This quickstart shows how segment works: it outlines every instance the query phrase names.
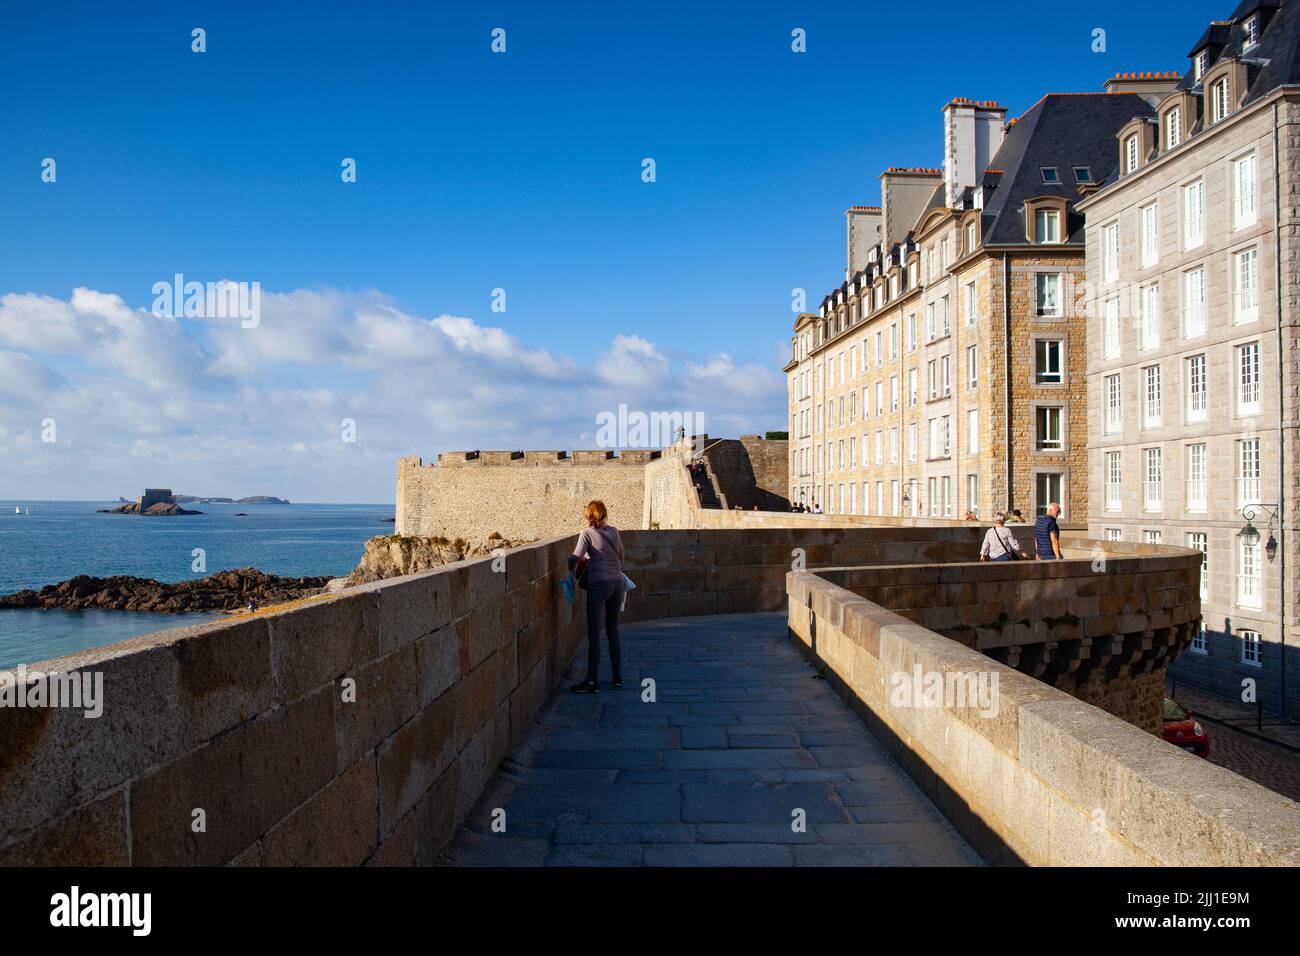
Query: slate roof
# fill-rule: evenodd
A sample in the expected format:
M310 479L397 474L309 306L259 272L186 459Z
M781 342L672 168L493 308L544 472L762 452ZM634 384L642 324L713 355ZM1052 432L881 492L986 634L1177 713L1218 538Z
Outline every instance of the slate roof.
M1280 86L1300 84L1300 0L1242 0L1227 20L1212 22L1188 53L1189 58L1208 46L1211 52L1210 68L1226 56L1243 57L1247 62L1248 91L1243 104L1248 105L1263 98ZM1243 49L1246 36L1245 21L1256 12L1262 13L1267 19L1256 45L1247 50ZM1177 88L1181 90L1195 90L1201 85L1190 66Z
M1119 153L1115 137L1119 130L1134 117L1154 118L1154 110L1137 93L1055 93L1046 95L1006 131L1005 137L989 166L1003 173L984 177L985 184L996 184L986 196L982 222L983 240L987 245L1027 244L1023 214L1025 200L1043 196L1060 196L1067 200L1070 209L1080 197L1072 166L1089 166L1094 184L1104 182L1119 163ZM1071 213L1066 229L1066 243L1078 245L1083 241L1083 216ZM1060 182L1048 185L1042 181L1041 167L1056 166Z

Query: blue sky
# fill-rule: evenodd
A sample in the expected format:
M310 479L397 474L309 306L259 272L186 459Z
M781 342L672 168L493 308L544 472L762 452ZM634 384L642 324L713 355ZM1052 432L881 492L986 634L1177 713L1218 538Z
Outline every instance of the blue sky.
M842 278L845 207L878 201L878 173L889 165L941 165L940 107L953 96L1000 100L1017 116L1047 91L1094 90L1115 71L1175 69L1208 20L1231 12L1228 2L1064 5L970 4L756 3L255 3L165 4L0 7L0 129L0 439L12 451L0 461L0 497L106 498L161 484L196 494L277 494L305 501L391 501L394 458L455 448L592 447L597 413L626 401L632 408L698 410L714 435L784 428L784 380L791 288L804 287L812 304ZM154 282L186 279L260 282L266 320L253 331L198 319L161 322L148 315ZM339 441L342 418L357 422L357 442ZM357 160L357 182L340 182L343 158ZM494 27L506 29L506 54L489 50ZM791 52L793 28L807 30L807 53ZM192 28L206 29L207 52L191 52ZM57 182L41 182L43 158L56 159ZM1106 29L1106 53L1092 53L1092 29ZM643 158L655 159L657 182L641 182ZM494 288L506 290L506 312L490 310ZM46 417L57 423L56 441L40 441Z

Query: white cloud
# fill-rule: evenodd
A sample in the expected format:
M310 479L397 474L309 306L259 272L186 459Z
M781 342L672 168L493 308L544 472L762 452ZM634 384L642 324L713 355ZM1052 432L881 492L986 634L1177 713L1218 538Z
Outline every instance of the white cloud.
M160 386L201 375L209 360L201 346L189 337L175 319L128 307L119 296L77 287L68 301L30 294L7 294L0 297L0 343L22 351L58 355L75 355L89 364L114 369L138 380Z
M276 494L300 500L391 500L396 457L465 448L590 448L599 414L625 403L631 410L701 412L711 434L723 436L782 426L786 388L778 370L737 363L728 355L682 356L639 335L615 334L606 348L572 356L525 341L502 328L447 314L428 319L405 312L380 294L318 289L262 294L262 320L257 328L241 328L238 320L173 320L129 307L116 295L78 288L69 299L13 294L0 297L0 429L22 453L10 470L16 492L52 497L109 497L160 484L201 494ZM42 447L36 429L45 414L59 421L59 445ZM357 443L340 440L344 418L356 421Z
M15 404L30 405L44 399L62 384L60 377L30 356L19 352L0 350L0 400Z

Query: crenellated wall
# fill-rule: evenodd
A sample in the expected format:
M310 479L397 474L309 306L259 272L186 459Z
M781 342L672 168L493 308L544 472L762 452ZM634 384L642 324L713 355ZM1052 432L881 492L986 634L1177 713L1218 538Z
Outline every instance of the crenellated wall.
M432 536L480 541L495 533L512 540L537 540L575 532L583 526L583 510L588 501L599 498L607 505L611 522L620 527L637 527L643 510L646 464L657 459L660 452L630 450L620 453L598 451L452 452L440 454L437 464L424 466L419 456L398 460L395 534L410 536Z

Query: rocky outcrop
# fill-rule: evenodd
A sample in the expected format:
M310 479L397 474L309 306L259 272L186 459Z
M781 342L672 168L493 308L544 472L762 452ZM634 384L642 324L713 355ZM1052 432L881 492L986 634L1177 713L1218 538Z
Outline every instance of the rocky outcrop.
M174 502L157 502L141 510L140 502L131 502L109 509L98 509L98 513L121 514L139 514L155 516L192 515L203 514L199 511L185 509Z
M494 533L481 543L473 544L463 539L393 535L372 537L365 544L365 552L357 568L347 580L350 585L368 583L388 578L434 569L462 560L490 555L494 550L512 548L528 542L508 540Z
M215 573L205 578L172 584L131 576L101 578L82 575L38 590L24 590L0 598L0 608L49 608L126 610L171 613L211 610L233 610L247 606L251 599L261 605L271 605L319 593L330 579L326 577L284 577L268 575L250 567Z

